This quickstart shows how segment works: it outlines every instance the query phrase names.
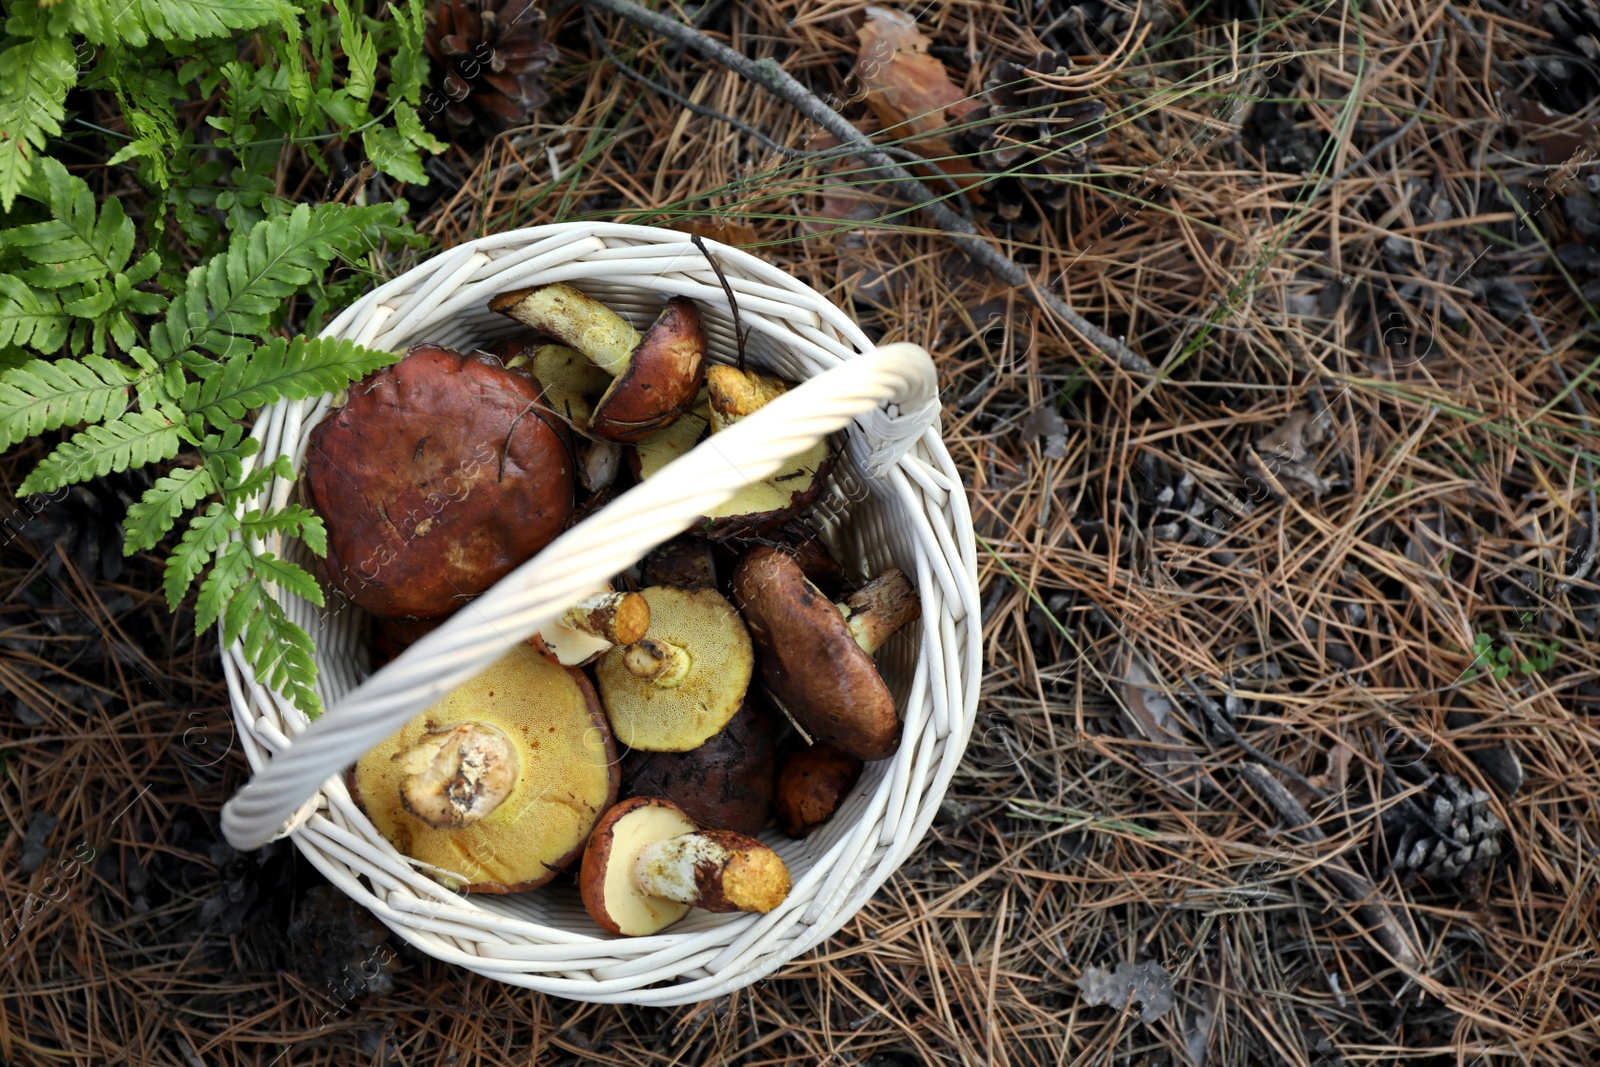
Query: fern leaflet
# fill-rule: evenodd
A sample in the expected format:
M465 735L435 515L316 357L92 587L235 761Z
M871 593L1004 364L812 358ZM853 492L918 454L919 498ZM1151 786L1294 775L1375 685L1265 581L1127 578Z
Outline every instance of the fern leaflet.
M54 491L62 486L81 482L110 473L171 458L176 455L181 442L180 427L158 414L127 412L115 420L91 426L59 445L32 470L17 491L21 495Z
M209 470L203 467L177 469L156 481L140 500L129 506L124 524L125 540L124 555L151 548L173 527L179 517L194 507L200 500L215 490L216 484Z
M363 348L350 340L301 338L289 342L279 337L247 354L229 357L221 372L190 386L183 406L186 411L202 414L210 423L221 428L243 417L247 410L279 399L302 399L341 389L378 368L397 361L399 354Z
M0 449L8 448L25 439L65 425L119 418L126 409L133 376L128 370L102 357L90 355L80 360L69 359L53 362L34 360L0 374Z
M0 209L10 211L17 196L23 191L33 169L33 152L44 148L49 137L60 135L67 93L77 80L76 56L70 40L66 36L20 36L0 53Z

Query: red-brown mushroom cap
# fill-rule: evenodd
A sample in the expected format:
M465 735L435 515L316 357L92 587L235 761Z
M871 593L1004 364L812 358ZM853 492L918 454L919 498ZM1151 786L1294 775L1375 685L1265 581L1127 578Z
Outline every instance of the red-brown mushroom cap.
M434 345L417 345L399 363L383 368L349 389L347 401L313 429L307 454L304 493L327 527L328 555L316 563L317 572L356 604L378 616L430 618L448 614L538 552L564 528L573 511L575 474L566 428L541 414L539 388L527 374L507 369L490 355L466 355Z
M706 341L703 325L695 305L685 297L675 297L669 300L653 325L648 328L625 368L597 403L588 423L589 434L620 442L636 442L678 418L693 405L704 382Z
M616 803L600 818L586 844L579 879L580 896L591 918L607 932L631 936L654 933L683 917L690 909L690 904L646 896L638 892L631 882L635 857L644 844L695 831L695 825L677 806L659 798L637 797Z
M641 334L605 304L564 282L500 293L490 301L489 307L568 345L616 377L595 404L585 431L592 436L620 442L634 442L673 422L694 404L705 378L705 332L694 302L682 297L671 298L651 326Z
M864 761L885 758L898 748L903 724L891 692L878 673L870 655L856 642L838 608L807 579L794 557L777 548L759 545L743 558L733 574L733 594L751 634L763 683L802 729L814 740L826 741Z

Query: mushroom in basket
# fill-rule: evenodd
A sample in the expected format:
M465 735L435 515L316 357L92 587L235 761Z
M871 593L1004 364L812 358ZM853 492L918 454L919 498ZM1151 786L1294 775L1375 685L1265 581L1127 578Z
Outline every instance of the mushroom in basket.
M772 848L746 835L724 830L700 830L676 805L658 798L641 797L620 802L605 814L591 836L584 852L579 888L584 905L595 922L610 933L632 936L653 934L673 924L695 906L716 912L769 912L785 900L791 887L790 871Z
M492 354L464 355L438 345L415 345L404 358L350 387L346 399L310 432L303 491L327 529L327 555L315 564L320 574L357 605L381 617L432 618L448 614L541 550L567 525L574 507L574 475L569 434L562 424L541 414L541 392L529 374L505 368Z
M765 688L811 740L829 742L843 752L862 760L885 759L899 746L903 723L892 695L876 669L871 656L894 633L920 616L920 602L905 575L896 569L885 571L841 604L835 604L809 580L793 556L774 546L758 546L746 554L735 569L732 588L756 647Z
M718 540L760 533L785 523L800 510L810 505L820 493L833 460L828 444L824 439L788 459L773 475L749 485L699 519L694 528L705 537ZM707 402L704 407L686 415L662 431L637 443L634 474L643 481L694 447L708 428L714 435L761 408L788 389L786 382L719 364L708 369L706 377Z
M608 584L604 589L582 600L530 638L530 644L549 659L562 666L579 667L593 663L614 646L631 644L644 638L650 624L650 609L647 601L639 593L614 591Z
M650 610L650 627L644 639L630 645L613 647L595 666L596 680L616 738L631 748L667 752L681 752L696 748L727 725L743 704L755 664L750 635L731 603L714 590L655 586L640 591Z
M600 301L563 282L503 293L490 300L489 309L506 315L578 352L615 378L588 415L586 434L624 443L636 441L671 423L694 403L704 381L705 333L695 304L682 296L670 299L654 323L642 334Z
M581 671L559 666L520 646L434 704L357 762L350 775L352 793L373 824L399 851L437 869L440 881L474 892L502 894L537 888L578 857L597 821L617 797L618 775L615 744L593 688Z

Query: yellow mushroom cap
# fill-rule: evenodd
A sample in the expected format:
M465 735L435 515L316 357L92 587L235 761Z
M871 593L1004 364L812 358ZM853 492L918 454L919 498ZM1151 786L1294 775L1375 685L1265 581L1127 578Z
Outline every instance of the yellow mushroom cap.
M754 656L749 633L730 602L713 589L688 590L663 586L641 590L650 608L649 639L681 647L691 657L687 675L669 689L638 677L626 667L627 648L616 646L596 664L596 676L605 709L616 737L631 748L653 751L689 751L720 731L740 709L753 672Z
M597 820L616 798L618 776L615 746L594 690L580 671L560 667L525 646L516 648L420 714L396 734L361 758L352 770L352 792L374 825L402 853L456 876L438 876L447 884L487 893L517 892L542 884L579 856ZM436 829L406 810L400 792L406 764L391 757L416 747L427 736L465 722L491 724L505 735L515 748L519 774L507 797L479 820L457 829Z

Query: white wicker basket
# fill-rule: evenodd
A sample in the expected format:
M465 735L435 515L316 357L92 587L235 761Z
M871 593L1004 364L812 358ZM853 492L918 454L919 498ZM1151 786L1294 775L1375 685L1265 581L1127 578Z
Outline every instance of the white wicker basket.
M328 710L316 723L256 681L238 644L223 655L241 745L256 775L225 808L222 828L232 844L249 850L286 833L324 874L419 950L490 977L572 999L671 1005L707 999L754 982L837 931L904 860L926 830L961 756L973 721L980 671L980 622L971 521L960 481L939 436L936 378L927 352L907 344L875 348L851 319L809 287L746 252L708 243L737 295L751 365L804 384L717 436L574 528L370 678L361 614L352 607L330 615L287 593L278 594L289 615L316 638L320 693ZM615 939L597 931L568 884L502 897L450 893L387 843L351 801L341 770L443 694L714 505L821 436L839 432L840 455L831 496L849 505L820 516L825 538L857 580L893 563L915 578L924 612L913 633L880 652L880 667L906 713L905 739L895 758L873 763L835 820L801 842L766 834L794 872L794 887L786 903L768 915L715 915L698 911L657 936ZM570 281L637 322L648 321L668 295L683 294L700 303L714 359L730 363L736 352L727 298L707 260L683 233L603 223L570 223L514 231L461 245L373 291L337 318L325 333L395 350L423 339L453 346L480 345L517 329L485 305L499 291L547 282ZM324 399L273 405L259 418L257 465L286 454L299 471L311 429L329 409ZM295 498L294 481L276 478L261 499L279 506Z

